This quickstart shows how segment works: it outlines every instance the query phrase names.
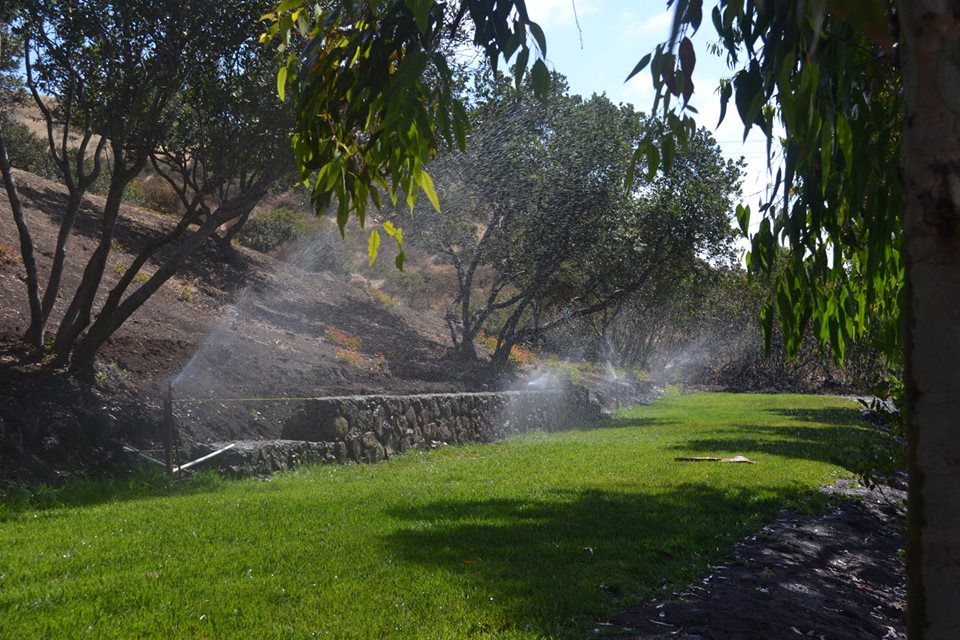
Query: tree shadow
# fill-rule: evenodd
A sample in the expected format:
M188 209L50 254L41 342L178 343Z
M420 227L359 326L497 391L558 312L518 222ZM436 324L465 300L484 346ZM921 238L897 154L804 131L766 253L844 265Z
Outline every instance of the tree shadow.
M720 489L702 484L689 484L661 494L604 491L558 492L542 500L493 499L485 500L443 500L395 510L389 514L401 522L401 529L383 540L392 553L408 562L452 574L469 585L464 592L497 608L489 633L523 630L544 637L575 635L616 606L649 595L664 584L676 585L688 582L731 553L733 544L774 516L785 506L819 494L806 489L781 487Z
M676 424L676 422L655 417L638 417L628 418L620 416L614 416L571 429L564 429L567 431L573 430L578 431L591 431L599 429L630 429L650 427L661 427Z
M122 474L118 477L75 479L59 486L44 484L18 487L5 496L0 495L0 523L42 512L47 517L67 509L87 507L157 498L166 498L212 492L221 489L225 481L215 472L203 473L181 479L169 475L159 467L145 466L128 474Z
M207 241L177 269L177 277L187 280L200 280L217 289L228 292L234 291L240 286L255 283L267 284L252 264L257 258L237 253L235 260L225 260L222 251L214 242ZM147 244L173 228L179 220L176 216L165 216L159 213L123 204L114 233L114 239L124 247L124 251L134 256ZM25 184L20 187L21 194L31 207L49 216L51 224L59 225L62 221L63 213L67 203L67 195L63 189L48 185L34 186ZM87 193L81 205L73 229L73 236L94 242L98 241L101 231L103 195ZM182 240L159 250L151 260L151 265L159 265L173 253ZM112 283L114 278L109 268L105 278ZM88 256L84 253L80 259L85 263Z
M778 416L790 418L799 422L831 425L865 427L870 426L861 415L860 410L854 408L838 407L831 407L827 408L803 409L793 409L779 408L766 410L767 412Z
M874 447L886 445L890 437L863 421L856 409L773 409L770 413L793 418L796 423L776 426L758 424L742 425L728 429L729 436L710 438L692 438L674 445L672 449L691 455L773 455L788 458L824 462L840 466L852 472L863 461L863 452Z

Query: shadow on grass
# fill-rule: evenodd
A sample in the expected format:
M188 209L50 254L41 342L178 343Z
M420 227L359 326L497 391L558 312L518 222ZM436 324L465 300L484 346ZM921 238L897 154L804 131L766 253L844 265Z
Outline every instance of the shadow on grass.
M181 480L170 476L163 471L149 466L127 477L112 479L84 479L72 481L60 486L38 485L14 489L8 495L0 497L0 523L10 520L28 512L56 510L162 497L178 496L209 492L221 489L226 481L215 471L201 472Z
M677 424L675 421L658 418L644 417L635 417L631 418L620 416L615 416L610 418L601 420L585 425L563 430L590 431L601 429L617 429L630 428L659 427Z
M555 494L541 501L502 499L467 501L439 501L393 511L391 516L401 521L401 530L383 541L393 554L407 561L459 576L485 604L498 608L501 627L475 630L487 633L525 631L544 637L582 636L584 628L623 602L633 602L665 585L674 587L687 583L730 554L734 544L790 504L823 507L824 495L799 487L718 489L704 484L691 484L661 495L599 491Z
M677 444L671 448L692 455L772 455L788 458L824 462L840 466L854 473L862 466L863 452L889 443L889 436L864 422L855 409L816 409L812 410L774 410L778 415L794 417L798 425L786 424L778 426L751 424L730 428L723 436L712 438L693 438ZM809 426L816 422L821 426Z
M833 407L831 408L801 409L768 409L767 412L783 417L792 419L799 422L829 425L865 427L869 426L862 417L858 408L841 408Z

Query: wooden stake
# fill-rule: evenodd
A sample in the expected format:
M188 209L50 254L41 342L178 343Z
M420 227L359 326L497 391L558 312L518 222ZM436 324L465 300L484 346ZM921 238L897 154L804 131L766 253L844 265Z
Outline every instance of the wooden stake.
M174 473L173 447L174 441L174 424L172 406L172 385L168 385L168 390L164 402L164 437L165 465L168 473Z

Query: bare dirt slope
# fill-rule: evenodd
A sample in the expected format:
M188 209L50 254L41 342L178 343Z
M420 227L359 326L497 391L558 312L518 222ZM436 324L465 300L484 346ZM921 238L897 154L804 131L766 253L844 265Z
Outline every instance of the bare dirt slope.
M83 386L36 365L18 365L22 350L19 339L28 326L28 310L16 231L5 195L0 198L0 421L7 422L6 432L18 431L17 439L42 438L53 426L24 427L37 412L30 406L53 404L85 408L79 422L96 422L105 413L114 430L144 441L153 439L161 394L172 381L177 398L296 397L337 394L439 391L481 387L483 383L446 360L448 341L442 320L402 304L388 305L345 280L326 273L309 272L240 246L231 260L211 241L125 324L102 350L98 376ZM16 172L36 250L42 283L49 271L66 194L63 186L27 173ZM174 218L136 207L124 207L102 287L102 296L120 277L140 246L177 222ZM50 327L55 327L79 282L79 276L96 245L101 197L92 195L85 200L69 250L63 285ZM215 407L216 420L205 423L187 420L185 438L200 440L255 436L276 419L260 408L257 420L237 419L252 414L250 407ZM337 345L337 334L359 338L359 344ZM151 273L157 262L143 269Z

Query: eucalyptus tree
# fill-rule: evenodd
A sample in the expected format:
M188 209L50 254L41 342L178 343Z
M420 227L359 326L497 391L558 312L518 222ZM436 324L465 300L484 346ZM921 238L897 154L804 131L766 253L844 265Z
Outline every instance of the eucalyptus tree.
M952 638L960 636L960 614L954 599L960 588L960 498L955 490L960 477L960 440L956 428L960 407L960 378L955 363L960 356L960 193L952 186L960 180L960 142L955 131L959 87L948 79L960 74L960 35L956 29L957 3L877 0L744 3L719 0L709 13L732 74L720 87L721 114L732 97L746 130L757 126L783 152L774 190L759 204L763 218L751 244L750 266L753 271L771 272L782 244L789 253L788 267L779 274L775 298L762 315L768 341L776 314L789 352L796 353L806 329L842 359L845 344L880 326L889 356L903 359L908 443L908 633L911 638ZM694 88L696 53L689 36L700 28L705 13L702 0L678 0L671 38L639 61L635 74L648 63L664 118L682 144L693 121L684 111ZM656 144L638 148L657 166ZM741 224L746 228L750 210L741 207ZM774 123L781 125L784 136L776 138Z
M495 70L501 54L515 55L518 82L533 52L530 77L538 95L546 95L551 80L545 62L546 42L542 29L529 19L524 0L470 0L463 2L426 0L351 0L314 4L301 0L281 2L275 11L264 16L269 22L263 39L277 44L283 62L276 81L281 99L290 96L295 120L293 148L301 178L312 187L312 201L318 213L325 211L333 200L337 200L336 214L341 230L353 214L363 225L370 202L380 209L383 189L395 205L400 199L412 208L421 190L437 210L440 203L426 165L442 145L464 149L469 122L466 106L450 62L452 47L464 41L466 28L475 46L482 49ZM401 245L396 265L403 267L402 234L391 226L383 227ZM379 230L372 229L368 245L374 257L380 244Z

